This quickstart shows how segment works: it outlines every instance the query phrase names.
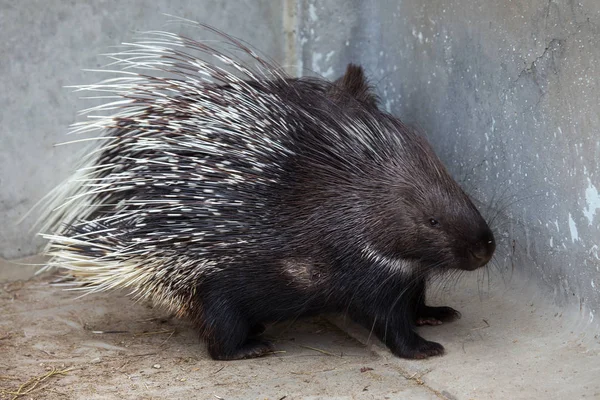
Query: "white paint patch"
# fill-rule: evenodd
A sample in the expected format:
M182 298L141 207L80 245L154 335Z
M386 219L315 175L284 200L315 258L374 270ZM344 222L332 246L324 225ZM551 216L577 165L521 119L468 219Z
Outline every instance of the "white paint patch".
M312 22L314 22L318 20L318 16L316 12L316 8L314 4L310 4L309 7L309 17Z
M579 240L578 231L575 222L572 217L570 213L568 215L568 221L571 239L573 243Z
M313 54L312 61L312 68L314 72L320 73L320 66L319 64L320 62L323 58L323 54L321 53L316 52Z
M334 72L332 67L330 66L327 70L323 71L320 65L324 58L322 53L316 53L313 55L312 62L312 70L326 78L328 78L332 77Z
M413 37L417 38L422 45L423 42L423 36L422 32L418 32L417 30L413 28L412 31L412 33Z
M597 211L600 207L600 194L597 189L592 183L588 177L588 186L585 192L586 201L587 205L583 212L587 219L590 225L592 224Z
M589 253L592 255L597 259L600 260L599 248L598 245L595 244L590 248Z
M326 54L325 61L328 62L330 61L332 57L335 53L335 51L333 50L331 51Z

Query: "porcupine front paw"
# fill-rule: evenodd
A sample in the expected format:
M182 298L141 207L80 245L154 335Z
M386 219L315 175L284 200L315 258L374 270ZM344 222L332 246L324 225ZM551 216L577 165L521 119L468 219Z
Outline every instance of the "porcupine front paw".
M418 314L416 321L416 326L431 325L439 325L445 322L450 322L457 319L461 318L461 313L453 308L445 306L439 307L435 307L423 306Z
M419 338L420 340L412 346L403 346L400 348L395 349L394 353L400 357L404 358L413 359L424 359L433 356L438 356L444 354L444 348L441 344L423 339L424 338Z
M219 353L211 352L212 357L217 360L235 360L255 358L264 356L273 351L273 346L271 342L259 339L249 339L245 344L231 353Z

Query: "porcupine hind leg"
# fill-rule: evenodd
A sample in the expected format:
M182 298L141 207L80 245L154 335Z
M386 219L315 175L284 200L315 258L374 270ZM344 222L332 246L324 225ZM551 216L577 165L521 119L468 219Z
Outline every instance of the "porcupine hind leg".
M273 347L271 343L258 337L261 328L260 324L251 325L243 315L231 305L223 300L211 303L203 303L203 311L201 328L206 342L208 351L213 359L222 360L232 360L253 358L263 356L273 351Z
M461 317L460 312L450 307L445 306L435 307L427 306L425 303L426 284L425 280L421 280L417 285L413 294L414 319L417 326L430 325L439 325L445 322L450 322Z

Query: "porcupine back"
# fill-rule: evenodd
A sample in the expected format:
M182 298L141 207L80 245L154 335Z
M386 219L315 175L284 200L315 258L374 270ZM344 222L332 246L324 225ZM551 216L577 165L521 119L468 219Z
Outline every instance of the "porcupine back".
M88 293L115 288L130 288L136 296L150 299L184 315L197 282L224 269L250 268L249 263L262 261L290 248L308 244L311 235L289 221L307 218L309 197L301 199L317 187L352 185L352 181L365 172L358 163L367 152L374 158L381 158L387 148L379 143L391 139L372 136L372 132L386 132L367 126L381 123L371 119L351 119L332 98L344 102L345 95L323 80L291 79L238 41L221 33L236 49L250 55L254 61L254 69L203 43L165 32L149 32L137 43L126 44L126 50L109 55L115 61L112 68L121 67L120 76L97 84L77 87L79 91L113 94L118 100L83 111L94 116L93 120L73 125L73 133L100 132L78 172L54 192L43 232L49 241L46 253L53 257L49 265L69 269L77 278L77 286ZM327 225L337 215L322 216L319 226Z

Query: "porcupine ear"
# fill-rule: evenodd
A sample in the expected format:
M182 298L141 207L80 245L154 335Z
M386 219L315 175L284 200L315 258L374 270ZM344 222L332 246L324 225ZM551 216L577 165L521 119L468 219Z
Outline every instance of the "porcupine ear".
M372 91L365 76L363 68L361 66L349 63L347 67L345 74L334 82L333 86L330 92L334 97L339 94L340 91L352 97L361 103L368 106L377 107L378 101L377 96Z

